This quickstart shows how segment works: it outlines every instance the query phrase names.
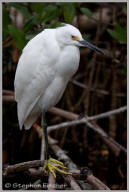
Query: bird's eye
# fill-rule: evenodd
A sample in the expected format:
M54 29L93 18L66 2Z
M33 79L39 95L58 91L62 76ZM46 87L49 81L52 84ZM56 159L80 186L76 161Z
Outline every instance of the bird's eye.
M72 40L79 41L77 40L81 40L79 37L71 35Z
M72 40L76 40L76 36L72 36L74 35L70 36L72 37Z

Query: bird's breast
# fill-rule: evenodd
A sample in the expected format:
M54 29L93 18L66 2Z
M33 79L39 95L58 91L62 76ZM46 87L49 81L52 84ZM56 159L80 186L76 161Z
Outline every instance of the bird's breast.
M61 76L66 78L67 79L71 78L77 70L79 65L80 55L79 48L74 46L67 46L61 51L59 61L57 62L57 66L56 64L58 74L62 75Z

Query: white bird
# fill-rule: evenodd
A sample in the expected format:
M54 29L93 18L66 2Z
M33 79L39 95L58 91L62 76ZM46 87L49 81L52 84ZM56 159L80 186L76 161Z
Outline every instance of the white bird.
M15 98L17 102L17 106L18 118L20 128L21 130L24 124L24 129L29 129L35 122L40 115L43 114L44 130L46 149L45 157L47 161L44 166L43 170L48 169L53 175L55 178L55 172L53 171L58 169L57 167L64 169L63 164L60 162L51 158L50 157L48 146L47 130L47 126L45 122L45 114L48 109L56 105L62 96L69 80L74 75L78 68L79 64L80 57L79 46L87 47L97 51L103 54L103 52L98 48L82 38L82 36L79 30L73 26L69 24L64 24L64 26L58 27L54 29L46 29L29 41L23 50L19 60L16 72L14 85L15 89ZM59 169L60 172L65 173L65 172ZM57 163L57 166L51 163Z

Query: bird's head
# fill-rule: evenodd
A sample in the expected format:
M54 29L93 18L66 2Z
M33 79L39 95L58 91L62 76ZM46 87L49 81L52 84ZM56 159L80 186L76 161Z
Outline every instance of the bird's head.
M73 45L80 47L86 47L98 52L102 54L104 54L104 52L100 49L86 40L82 38L82 36L79 30L75 27L69 24L64 24L64 26L56 28L56 38L57 40L62 46Z

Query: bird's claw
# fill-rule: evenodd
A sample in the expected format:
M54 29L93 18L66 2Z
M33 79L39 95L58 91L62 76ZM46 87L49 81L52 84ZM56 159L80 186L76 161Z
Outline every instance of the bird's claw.
M71 174L73 173L69 172L62 170L62 169L66 169L65 170L69 168L65 167L63 163L57 160L50 157L49 159L45 161L45 163L43 167L43 172L44 172L48 175L49 172L52 174L55 179L56 177L56 175L55 171L57 171L63 174L69 175L73 175ZM62 168L60 169L58 168Z

